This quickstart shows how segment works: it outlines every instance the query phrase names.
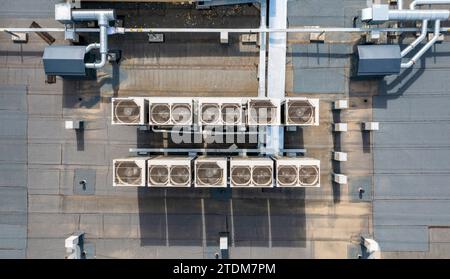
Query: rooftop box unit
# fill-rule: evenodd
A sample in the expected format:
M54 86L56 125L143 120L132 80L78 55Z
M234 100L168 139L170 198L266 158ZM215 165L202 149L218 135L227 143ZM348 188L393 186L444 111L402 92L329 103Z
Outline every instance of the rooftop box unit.
M319 99L309 99L301 97L290 97L285 99L284 106L284 112L285 116L284 123L289 126L295 126L293 125L304 126L319 126Z
M192 181L193 157L160 156L152 158L147 161L148 172L147 181L149 187L191 187Z
M347 176L342 174L333 174L333 180L335 183L343 185L343 184L347 184L348 180L347 181Z
M169 126L176 125L184 125L188 126L192 125L193 121L193 102L192 98L176 97L148 97L149 105L149 121L150 125L156 125L160 126L169 125Z
M383 76L396 74L400 74L401 64L401 53L399 45L358 45L357 48L358 53L357 72L357 76Z
M144 98L140 97L132 97L128 98L112 98L112 125L145 125L147 122L147 104Z
M265 98L249 98L247 104L247 115L248 125L281 125L281 103L279 99Z
M364 122L363 125L363 129L366 131L378 131L379 129L379 122Z
M134 157L136 158L131 158L117 159L113 160L113 186L146 186L146 160L149 158L141 157Z
M334 123L333 130L336 132L347 132L348 128L348 127L347 123Z
M85 68L86 58L85 60L86 52L86 46L70 46L60 45L58 46L49 46L45 48L43 56L43 60L44 68L46 75L50 75L61 76L65 77L68 76L81 76L83 77L87 75L86 66Z
M348 109L349 105L348 104L348 100L344 100L346 99L342 100L338 100L334 102L334 108L335 110L339 110Z
M227 187L227 157L218 157L206 156L204 157L198 157L195 161L195 187Z
M271 158L251 157L239 157L235 158L230 158L230 175L231 187L273 187L274 184L273 181L274 172L273 167L274 163Z
M216 125L220 126L225 125L241 125L245 123L243 112L243 104L245 103L245 99L237 98L198 98L198 117L200 125Z
M278 187L320 187L320 161L315 159L307 158L298 158L278 157L275 159L276 165L276 179Z

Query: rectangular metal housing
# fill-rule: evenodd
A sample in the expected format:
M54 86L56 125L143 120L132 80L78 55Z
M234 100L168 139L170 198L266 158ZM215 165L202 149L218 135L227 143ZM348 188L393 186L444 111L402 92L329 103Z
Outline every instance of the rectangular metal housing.
M86 76L87 74L85 66L85 54L86 46L49 46L45 48L43 58L44 68L46 75L65 76Z
M388 75L399 74L401 67L401 53L399 45L357 45L358 56L357 71L357 76L384 76Z

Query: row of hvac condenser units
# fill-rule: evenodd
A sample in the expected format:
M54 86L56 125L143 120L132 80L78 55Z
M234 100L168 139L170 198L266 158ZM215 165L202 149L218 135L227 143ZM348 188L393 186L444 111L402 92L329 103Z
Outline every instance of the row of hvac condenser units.
M320 161L315 159L300 157L296 158L286 157L231 157L228 161L227 157L214 157L210 156L192 157L157 156L155 157L140 157L121 159L114 159L113 164L113 186L137 186L160 187L189 187L193 186L199 188L222 187L228 187L228 175L230 187L254 188L281 187L320 187Z
M278 99L256 97L252 98L208 97L204 98L164 97L130 97L126 98L112 98L112 125L146 125L161 126L182 125L186 126L197 124L202 126L209 125L231 125L235 126L248 125L286 125L315 126L319 125L319 100L300 97L287 98L282 101ZM280 115L284 115L283 120Z

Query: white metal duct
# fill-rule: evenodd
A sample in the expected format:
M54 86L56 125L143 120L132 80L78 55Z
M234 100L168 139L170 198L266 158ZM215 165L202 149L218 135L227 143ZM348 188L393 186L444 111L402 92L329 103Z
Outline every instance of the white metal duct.
M137 157L135 158L131 158L117 159L113 160L113 186L146 186L146 161L148 158Z

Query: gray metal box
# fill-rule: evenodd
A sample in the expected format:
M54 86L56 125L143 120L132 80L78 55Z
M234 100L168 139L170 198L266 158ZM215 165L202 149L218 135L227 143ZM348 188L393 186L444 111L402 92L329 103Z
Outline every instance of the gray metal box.
M46 75L69 76L86 76L85 59L85 46L49 46L45 48L43 58L44 67Z
M399 45L357 45L358 51L357 76L382 76L396 74L400 73L401 59L401 53Z
M56 20L64 24L69 23L72 21L71 6L71 4L67 3L60 3L55 5L55 20Z

